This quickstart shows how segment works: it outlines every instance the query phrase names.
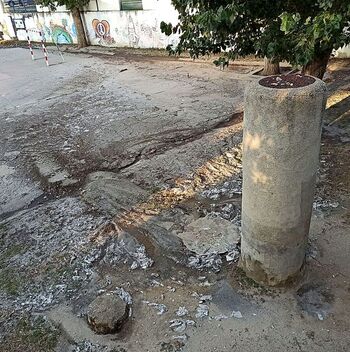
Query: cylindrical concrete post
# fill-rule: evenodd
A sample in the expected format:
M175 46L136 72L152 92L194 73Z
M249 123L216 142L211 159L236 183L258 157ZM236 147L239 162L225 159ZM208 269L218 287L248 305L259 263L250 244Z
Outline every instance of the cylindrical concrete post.
M327 94L325 84L320 80L309 76L295 75L267 77L251 84L246 89L245 98L243 153L242 237L240 265L249 277L261 283L273 286L285 284L294 279L302 271L311 216L317 168L318 168L322 123Z

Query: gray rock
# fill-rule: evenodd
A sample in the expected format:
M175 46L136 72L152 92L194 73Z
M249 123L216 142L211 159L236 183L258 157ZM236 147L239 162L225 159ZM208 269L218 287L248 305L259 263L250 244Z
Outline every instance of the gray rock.
M89 306L87 314L87 320L90 327L95 333L100 334L112 334L120 331L128 319L130 310L130 306L123 301L120 297L111 293L107 293L97 297Z
M128 211L134 206L145 201L148 197L149 193L127 179L119 176L111 172L96 172L89 175L87 179L87 182L82 193L82 199L104 213L114 216L120 214L121 212Z
M157 222L157 220L153 220L143 224L141 227L147 231L149 236L152 240L157 246L170 252L182 252L183 246L181 239L172 231L168 230L162 226L163 222Z
M240 241L240 232L238 227L227 220L207 215L194 221L188 225L183 233L179 233L178 235L183 241L187 248L199 255L218 253L220 254L228 252L230 248L235 245Z

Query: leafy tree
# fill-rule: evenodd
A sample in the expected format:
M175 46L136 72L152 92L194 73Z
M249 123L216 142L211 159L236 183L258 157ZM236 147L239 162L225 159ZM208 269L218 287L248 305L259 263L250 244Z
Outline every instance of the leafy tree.
M65 6L72 14L73 20L76 28L77 34L78 48L87 47L87 42L85 34L84 27L81 15L81 11L89 2L89 0L60 0L56 1L54 0L35 0L38 4L49 7L52 11L56 10L58 6Z
M293 64L303 66L304 72L315 76L322 77L332 50L350 42L350 35L344 30L350 21L350 0L210 0L172 0L173 4L179 13L179 23L174 26L163 22L160 27L165 34L180 33L180 43L175 47L167 47L171 54L180 54L187 49L192 57L204 55L223 53L223 57L216 64L223 64L228 60L243 56L254 54L259 57L267 57L264 74L271 74L278 73L279 69L278 63L285 59Z
M288 6L287 10L281 14L281 29L285 34L285 39L290 45L290 51L287 60L293 64L303 66L303 72L317 77L322 78L326 70L327 64L332 52L337 49L350 43L350 0L306 0L298 2L295 0L288 3L296 2L298 6Z

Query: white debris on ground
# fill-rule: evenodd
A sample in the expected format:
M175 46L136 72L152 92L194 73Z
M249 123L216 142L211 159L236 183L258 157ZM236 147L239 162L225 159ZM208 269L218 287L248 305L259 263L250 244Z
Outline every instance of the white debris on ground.
M132 305L133 302L131 294L124 289L125 288L116 287L116 289L114 291L126 304L131 305Z
M221 218L210 215L208 215L192 222L187 225L182 233L178 233L178 235L182 240L185 245L193 254L188 259L188 267L200 270L206 269L215 272L219 272L223 263L223 260L225 258L227 262L234 262L238 260L240 252L239 247L241 232L240 228L229 221ZM220 255L225 255L223 259Z
M158 310L158 315L162 315L168 311L168 309L166 305L157 303L151 302L144 300L143 303L146 304L151 307L156 308L154 309Z
M172 337L173 341L174 340L185 342L188 340L188 335L186 334L183 335L175 336Z
M239 200L241 196L242 192L242 177L239 173L234 179L227 181L220 185L203 191L200 196L207 199L210 201L209 207L202 210L204 216L209 215L227 220L228 220L235 225L241 227L241 210L239 204L232 204L232 200ZM236 165L240 167L242 165Z
M243 318L243 316L241 312L239 311L234 311L231 313L231 317L233 317L239 319Z
M240 251L238 247L236 246L234 246L230 248L228 252L225 256L227 262L235 262L239 259L240 253Z
M221 186L219 186L205 190L201 193L202 196L209 199L216 200L222 197L232 198L236 195L241 195L242 193L242 178L243 177L239 176L238 177L229 181L224 182Z
M144 245L140 244L133 238L128 238L127 240L123 239L118 240L114 241L107 247L105 256L104 256L103 260L107 263L111 265L116 265L120 263L129 264L131 269L134 270L139 268L143 269L147 269L153 265L154 261L150 258L147 255Z
M212 296L210 295L200 295L199 298L199 303L211 302L212 300Z
M84 340L84 341L77 343L72 351L73 352L126 352L126 350L125 349L121 347L117 348L112 348L105 346L101 346L101 345Z
M195 316L197 318L203 318L208 316L209 314L209 309L208 305L203 304L199 304L199 306L197 308Z
M179 307L177 311L176 310L176 315L180 317L186 316L189 312L187 308L185 307Z
M313 205L313 209L317 211L325 211L337 208L340 206L339 202L331 200L327 200L320 198L322 197L317 196L314 201Z
M196 325L195 321L191 320L178 319L174 319L174 320L169 321L170 325L170 329L175 332L182 333L190 326L196 326Z
M215 315L214 320L219 321L225 320L229 318L229 317L223 314L221 314L216 316ZM209 318L210 320L212 319L210 318Z
M213 254L203 255L198 255L190 256L188 259L188 266L195 269L199 270L208 269L213 271L214 272L219 272L221 269L222 261L221 256L215 253L211 253Z
M188 264L187 262L188 267L196 269L201 271L203 270L207 270L215 272L215 273L220 272L223 262L222 256L217 253L210 253L212 254L197 255L193 255L188 258ZM229 246L226 253L224 256L226 262L230 263L237 262L239 258L240 254L240 250L237 244L236 246ZM200 286L206 286L203 282Z

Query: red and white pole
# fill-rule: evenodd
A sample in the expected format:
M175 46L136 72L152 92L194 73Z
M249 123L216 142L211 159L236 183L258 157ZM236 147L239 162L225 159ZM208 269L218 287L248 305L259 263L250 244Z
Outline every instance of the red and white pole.
M46 48L44 42L44 37L42 31L39 31L40 37L41 37L41 41L42 49L44 54L46 65L49 66L48 57L47 49Z
M28 45L30 52L32 60L35 60L33 50L31 43L30 37L27 29L26 31L28 43Z

